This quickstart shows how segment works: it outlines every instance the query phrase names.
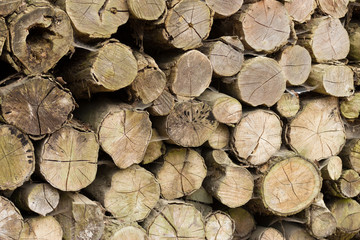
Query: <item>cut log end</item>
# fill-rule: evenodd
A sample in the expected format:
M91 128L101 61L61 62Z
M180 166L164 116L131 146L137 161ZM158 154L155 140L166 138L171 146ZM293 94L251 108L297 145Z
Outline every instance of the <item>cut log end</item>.
M280 115L281 116L287 118L291 118L295 116L298 112L300 109L300 100L298 96L293 93L284 93L280 99L276 104L276 109Z
M227 1L221 0L206 0L206 4L213 10L218 18L228 17L236 13L241 7L243 3L243 0L225 0Z
M54 217L50 216L45 216L47 217L34 217L25 219L24 227L22 231L19 240L26 239L30 239L39 240L44 239L61 240L63 236L63 231L60 224L59 223Z
M296 21L300 23L310 20L311 16L316 8L317 6L316 0L294 0L292 1L285 1L284 5L290 16Z
M0 238L3 239L19 239L22 230L24 225L23 218L20 213L20 211L16 208L14 204L7 199L1 196L0 197L0 208L2 213L0 217L1 224L0 229Z
M348 12L348 8L349 0L340 0L336 1L328 0L318 0L318 4L322 12L323 12L333 17L334 18L340 18L344 17L347 12Z
M137 19L150 21L157 20L164 13L166 6L166 2L162 0L151 1L147 0L128 0L127 2L130 12L133 17Z
M207 142L207 145L213 149L221 149L225 148L229 145L230 139L230 133L229 129L226 125L222 124L219 124L215 131L211 135Z
M229 240L233 239L233 237L235 226L234 222L229 215L223 212L219 211L217 211L206 217L206 226L205 224L206 239L211 240Z

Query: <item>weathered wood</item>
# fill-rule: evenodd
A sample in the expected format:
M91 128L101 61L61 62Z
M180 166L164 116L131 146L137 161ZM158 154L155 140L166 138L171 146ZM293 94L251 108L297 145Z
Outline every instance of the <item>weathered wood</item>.
M302 23L306 21L310 20L311 16L314 12L317 6L316 0L293 0L291 1L286 1L285 0L284 5L290 16L297 22Z
M276 228L258 226L254 232L252 234L249 239L252 240L265 240L270 239L285 240L285 239L281 232L275 229Z
M196 202L207 204L211 204L213 203L213 199L211 195L206 191L204 187L201 186L201 187L191 194L185 197L185 198L187 201ZM202 215L205 216L207 215Z
M34 148L32 143L26 135L13 126L9 125L0 125L0 161L2 166L0 169L0 190L11 190L15 189L20 186L26 181L30 178L35 169L35 159Z
M147 109L150 114L154 116L165 116L169 114L174 107L175 105L175 99L173 95L167 90L169 89L164 89L164 90L157 99L155 99L152 106Z
M7 43L8 52L6 58L17 71L23 71L27 74L33 74L44 73L51 69L61 58L71 50L73 43L73 32L70 20L66 13L60 9L44 2L36 4L37 3L30 4L19 12L12 15L8 18L9 33L10 37Z
M205 239L205 225L204 220L201 214L193 205L179 201L170 201L160 200L158 204L147 219L143 223L143 225L149 235L150 239L157 240L163 239L163 235L170 239Z
M161 189L161 193L162 197L166 199L171 200L182 197L188 195L192 193L201 187L203 181L206 176L206 166L204 160L201 155L194 150L187 148L176 148L166 151L168 152L164 155L162 164L156 167L154 170L156 177L159 182Z
M153 1L145 0L127 0L126 2L130 12L131 16L137 19L150 21L159 19L162 14L164 13L166 6L166 1L162 0L151 0Z
M98 136L99 142L103 150L110 155L115 164L120 168L126 168L134 164L140 163L142 161L151 137L151 124L148 112L135 110L127 104L116 103L101 99L98 99L92 102L83 104L77 113L76 116L83 121L89 123Z
M159 134L155 128L152 128L152 133L151 137L150 142L146 150L143 160L142 159L142 164L148 164L154 161L163 155L166 151L166 147Z
M0 196L0 214L1 212L0 219L0 238L3 239L19 239L22 230L24 225L23 218L21 215L20 211L17 209L13 203L4 197Z
M291 19L282 3L274 0L263 0L252 4L245 4L242 8L241 14L235 14L233 18L236 36L237 35L243 39L246 48L250 48L256 51L262 51L267 53L271 53L276 51L287 43L290 33ZM264 9L266 9L266 14L264 13Z
M283 221L275 226L274 227L282 233L285 239L290 240L298 240L302 239L303 240L315 240L315 238L310 235L304 228L297 224L292 223Z
M342 66L322 64L316 64L311 67L311 72L307 81L308 85L316 87L313 91L317 92L338 97L348 97L353 95L355 89L354 86L354 74L350 67L346 66Z
M104 206L106 210L110 212L115 217L123 221L131 222L132 221L140 221L146 218L159 199L160 195L160 186L153 174L138 165L134 165L123 170L118 169L114 166L104 166L99 169L99 174L93 183L84 190L92 196Z
M344 126L339 114L338 105L338 100L332 97L320 98L307 101L303 101L303 108L287 126L286 139L291 148L306 158L314 161L325 159L331 156L336 155L340 152L345 143L346 139Z
M232 133L231 144L234 152L240 161L245 161L249 164L254 165L261 165L268 161L271 156L279 150L281 145L282 123L277 115L271 111L259 109L244 114L242 119L236 126Z
M293 93L284 93L276 104L276 109L280 116L287 118L291 118L295 116L298 112L300 109L300 100L298 96Z
M233 236L235 228L235 224L234 222L229 215L225 213L220 211L216 211L206 217L205 222L206 222L205 227L206 239L211 240L229 240L233 239Z
M63 235L63 231L60 224L59 223L54 217L50 216L37 216L39 217L34 217L26 218L24 222L24 227L21 232L21 234L19 240L29 240L27 239L38 240L48 239L55 240L61 240Z
M256 224L254 218L252 214L246 210L242 208L231 208L228 210L230 217L234 220L235 224L235 228L234 239L239 239L237 240L244 239L248 239L255 228L256 228Z
M326 14L329 15L334 18L340 18L344 17L347 12L348 12L348 8L349 0L340 0L336 1L328 0L317 0L318 4L320 10Z
M205 144L207 146L213 149L221 149L225 148L229 145L230 141L230 133L229 129L226 125L222 124L219 124L215 131L213 132L208 140Z
M63 240L71 240L75 239L82 240L95 240L100 239L104 229L104 213L102 207L97 203L89 199L83 195L78 193L62 192L60 198L59 204L55 210L52 214L55 218L60 224L63 230Z
M99 146L95 133L92 131L79 128L75 126L67 125L52 134L43 140L38 146L36 151L38 159L39 172L52 186L63 191L77 191L89 185L95 178L97 170L97 165Z
M70 118L71 114L75 107L75 102L70 92L56 83L53 77L49 76L29 76L27 77L15 77L5 82L5 84L0 87L1 107L3 120L8 123L15 126L24 132L31 135L39 136L51 133L61 128L62 125Z
M241 7L243 3L243 0L225 0L227 1L221 0L205 0L206 4L210 7L211 10L215 12L215 18L221 18L228 17L236 13Z
M106 219L104 232L100 240L148 240L147 234L146 233L144 229L140 227L137 223L133 222L134 223L129 223L123 222L117 219L113 219L109 218L110 219Z
M348 56L349 59L357 61L360 61L360 43L359 45L360 37L360 23L357 21L351 21L347 26L347 30L349 35L350 43L350 50Z
M3 48L5 44L6 39L8 36L8 31L7 26L5 20L5 19L0 17L0 55L2 54Z
M360 139L356 139L349 139L346 143L340 155L342 157L344 166L348 168L352 169L359 173L360 173Z
M248 202L251 198L253 193L254 183L253 177L248 170L243 167L234 164L225 152L221 150L213 150L206 153L204 158L208 167L208 172L207 176L204 181L204 188L217 199L222 203L227 206L231 208L239 207L243 205Z
M321 174L323 179L326 180L338 180L340 177L341 176L343 163L341 158L337 156L332 156L320 163Z
M330 194L338 197L347 198L351 198L355 197L360 194L360 178L359 174L355 170L349 169L347 170L342 171L341 177L337 180L333 181L325 181L325 185L327 188Z
M344 99L340 104L340 109L342 116L348 119L354 119L358 118L360 111L360 92L355 92L355 94L351 96Z
M12 13L22 4L23 0L0 0L0 16L6 16Z
M34 212L40 215L45 216L56 208L59 202L60 196L58 191L50 185L46 183L27 183L20 187L15 190L11 197L16 205L20 208L24 210Z

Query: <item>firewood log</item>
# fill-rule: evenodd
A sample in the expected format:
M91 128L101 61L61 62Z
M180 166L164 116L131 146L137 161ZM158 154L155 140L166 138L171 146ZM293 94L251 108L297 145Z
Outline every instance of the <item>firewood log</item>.
M126 2L132 17L137 19L151 21L159 19L161 15L165 12L166 5L166 1L164 0L157 0L153 1L143 0L127 0Z
M24 221L24 227L21 232L21 234L19 240L26 240L30 239L37 240L49 239L54 240L62 240L63 235L63 231L60 224L59 223L54 217L50 216L37 216L39 217L34 217L26 218Z
M343 162L341 158L337 156L332 156L320 163L321 174L323 179L326 180L338 180L340 177L342 172Z
M0 0L0 16L6 16L13 13L22 3L24 1L20 0Z
M201 186L201 187L191 194L185 197L185 198L187 201L198 202L206 204L211 204L213 203L213 199L211 195L207 192L203 186Z
M360 194L360 178L359 174L355 170L349 169L342 171L342 173L339 179L334 181L325 181L324 184L327 188L329 192L328 191L329 194L337 197L346 198L351 198L355 197Z
M18 77L11 78L0 87L0 96L2 100L1 107L2 112L1 112L3 121L15 126L26 133L35 136L41 136L52 133L60 128L70 117L71 112L75 109L75 102L70 92L56 83L53 77L49 76L38 76Z
M219 0L205 0L206 4L210 7L211 10L215 12L215 18L221 18L228 17L236 13L241 7L243 3L243 0L225 0L227 1Z
M360 94L359 92L355 92L355 94L351 96L346 98L340 103L340 107L341 115L346 118L349 119L354 119L358 118L360 111Z
M145 230L141 227L135 222L131 223L124 222L117 219L112 219L110 218L105 220L105 227L103 237L102 235L101 240L148 240L147 234L146 234Z
M351 21L347 26L348 34L349 32L350 46L350 51L348 57L348 58L352 60L359 61L360 59L360 47L359 43L360 39L360 23L357 21Z
M344 17L347 12L348 12L348 8L349 0L340 0L336 1L328 0L317 0L318 4L320 10L326 14L329 15L334 18L340 18Z
M23 218L21 215L20 211L17 209L13 203L4 197L0 196L0 207L1 211L0 220L0 238L3 239L19 239L22 230L24 225Z
M275 225L274 227L282 233L286 240L296 240L300 239L305 240L315 240L315 238L310 235L304 228L297 224L283 221L279 224Z
M205 227L206 239L211 240L229 240L233 239L234 229L235 231L235 226L234 222L229 215L225 213L220 211L216 211L206 217L205 222Z
M147 109L150 114L154 116L165 116L169 114L174 107L175 105L175 97L167 90L169 89L164 89L164 91L162 92L158 98L153 101L153 105Z
M359 156L360 148L360 139L349 139L346 143L340 155L342 157L344 166L348 168L352 169L359 173L360 173L360 154Z
M230 141L230 133L229 129L226 125L222 124L219 124L215 131L213 132L208 140L205 144L205 146L207 146L213 149L221 149L225 148L229 145Z
M254 232L252 234L249 239L250 240L265 240L270 239L285 240L285 239L282 233L274 228L258 226Z
M246 210L242 208L231 208L228 210L230 217L234 220L235 224L235 229L234 238L235 240L248 239L253 231L256 227L256 224L254 218L252 214Z
M276 109L280 116L287 118L291 118L295 116L298 112L300 109L300 101L298 96L293 93L284 93L276 104Z
M0 169L0 190L13 190L22 185L26 181L30 178L35 169L35 159L34 148L32 143L26 135L13 126L9 125L0 125L0 159L2 163L2 167Z
M289 14L293 19L295 21L301 23L310 20L311 16L314 12L317 6L316 0L293 0L291 1L286 1L285 0L284 5Z
M142 164L148 164L154 161L162 156L166 151L166 147L164 143L161 139L161 137L155 128L152 128L152 133L151 137L150 142L146 150L144 157L142 161Z

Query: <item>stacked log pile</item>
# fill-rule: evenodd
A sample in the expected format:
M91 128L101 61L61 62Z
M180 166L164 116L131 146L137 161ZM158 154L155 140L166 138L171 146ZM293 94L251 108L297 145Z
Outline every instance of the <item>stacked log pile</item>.
M360 3L350 0L107 0L0 0L0 239L62 239L69 240L166 239L251 240L274 239L360 239L360 62Z

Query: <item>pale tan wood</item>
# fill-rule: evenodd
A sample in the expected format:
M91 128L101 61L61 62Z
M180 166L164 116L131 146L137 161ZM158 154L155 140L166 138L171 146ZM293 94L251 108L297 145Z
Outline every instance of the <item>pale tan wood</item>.
M0 0L0 16L6 16L12 13L21 5L23 1L21 0Z
M166 147L164 143L161 139L161 137L158 132L155 128L152 128L152 133L151 137L150 142L146 150L143 160L142 159L142 164L148 164L154 161L160 157L165 153L166 149Z
M231 208L228 210L230 217L234 220L235 224L235 229L234 238L235 240L248 239L253 231L256 227L256 224L253 215L249 212L243 208Z
M185 197L187 198L184 198L188 201L197 202L207 204L211 204L213 203L213 199L211 195L207 192L203 186L201 186L201 187L191 194Z
M241 7L243 3L243 0L205 0L206 4L215 12L215 17L217 18L221 18L228 17L236 13Z
M240 161L245 161L249 164L254 165L260 165L266 163L272 155L278 151L281 145L282 123L279 118L273 111L258 109L257 110L251 111L244 114L242 119L236 126L232 134L232 140L231 144L234 152Z
M58 191L49 184L45 183L27 183L20 187L15 190L11 197L16 205L20 208L25 210L34 212L40 215L45 216L56 208L59 202L60 196Z
M160 196L160 187L158 182L152 173L137 165L133 165L123 170L118 169L114 166L104 166L99 169L99 174L93 183L84 190L92 196L104 206L106 210L110 212L115 217L122 221L132 222L133 221L141 221L147 217L152 209L158 201Z
M2 196L0 196L0 214L1 212L0 219L0 238L5 240L10 239L19 239L22 230L24 225L23 218L21 215L20 211L16 208L14 204L6 198Z
M252 240L285 240L285 239L281 232L280 232L274 228L268 227L257 226L256 230L253 232L249 239Z
M352 60L359 61L360 59L360 47L359 43L360 39L360 24L358 21L354 20L347 25L347 30L349 35L350 43L350 51L348 57L348 58Z
M131 16L137 19L151 21L159 19L164 12L166 7L166 1L164 0L127 0L126 2L130 12Z
M348 8L349 0L339 0L335 1L329 0L317 0L320 10L326 14L331 16L334 18L340 18L344 17L347 12L348 12Z
M294 20L300 23L310 20L311 16L316 8L317 6L316 0L293 0L291 1L286 1L285 0L284 5L289 14L293 19Z
M311 70L309 77L306 82L311 86L317 87L313 91L317 92L338 97L348 97L354 94L355 89L354 86L354 74L351 68L347 66L342 66L322 64L315 64L317 65L312 65Z
M346 143L340 155L342 157L344 166L348 168L352 169L359 173L360 173L360 139L356 138L354 139L349 139Z
M300 100L298 96L291 92L292 93L284 93L276 104L276 109L280 116L287 118L291 118L295 116L298 112L300 109Z
M154 173L156 177L159 182L161 189L161 193L162 197L166 199L171 200L182 197L188 195L192 193L201 187L203 181L206 176L207 171L205 163L203 157L198 153L196 151L189 148L175 148L167 151L163 158L163 163L154 169Z
M304 228L297 224L283 221L279 224L275 226L274 227L282 233L285 239L290 240L315 240L315 238L310 235Z
M322 177L325 180L337 180L340 178L342 171L343 163L341 158L337 156L332 156L320 163L320 166Z
M206 222L205 227L206 239L209 240L229 240L233 239L233 236L235 228L235 224L233 220L229 215L224 212L220 211L216 211L206 217L205 222Z
M116 219L112 219L110 218L105 220L105 227L103 235L101 236L101 240L149 240L146 233L144 229L137 224L136 222L129 223Z
M324 98L320 98L307 101L303 101L303 108L287 126L286 139L291 148L304 157L313 161L317 160L325 159L331 156L336 155L340 152L345 143L346 139L344 126L339 114L338 103L338 99L333 97L328 97Z
M225 148L229 145L230 139L230 132L228 127L224 124L219 124L215 131L213 132L208 140L205 144L207 146L213 149L221 149Z
M205 160L208 167L208 174L204 181L204 187L211 195L217 199L222 203L227 206L231 208L239 207L243 205L248 202L251 198L253 193L254 183L253 177L248 170L241 166L234 164L225 152L221 150L213 150L205 153Z
M354 119L358 118L360 111L360 92L355 92L355 94L351 96L346 98L341 101L340 105L340 109L342 116L348 119Z
M334 181L326 181L324 184L327 188L329 192L331 195L343 198L351 198L355 197L360 194L360 178L359 173L352 169L346 169L348 170L343 170L341 175L339 179Z
M152 106L147 109L151 115L156 116L165 116L169 114L174 107L175 105L175 99L173 95L167 90L169 89L164 89L164 90L157 99L155 99Z
M60 224L59 223L54 217L50 216L37 216L39 217L34 217L26 218L24 222L24 227L21 232L21 234L19 240L26 240L30 239L35 240L42 240L46 239L57 240L61 240L63 235L63 231Z

